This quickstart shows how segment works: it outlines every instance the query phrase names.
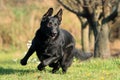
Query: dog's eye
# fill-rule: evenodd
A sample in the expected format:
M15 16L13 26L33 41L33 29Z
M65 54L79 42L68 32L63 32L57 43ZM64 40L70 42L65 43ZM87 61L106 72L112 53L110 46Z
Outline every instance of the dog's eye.
M52 26L52 22L49 22L48 25L48 27L51 27Z
M57 24L55 23L56 28L57 26Z

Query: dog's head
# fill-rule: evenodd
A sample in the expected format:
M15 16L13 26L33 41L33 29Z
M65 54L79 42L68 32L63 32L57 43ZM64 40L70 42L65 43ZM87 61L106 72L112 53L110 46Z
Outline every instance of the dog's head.
M45 35L53 39L56 38L56 37L59 33L59 26L61 22L62 18L62 9L59 10L56 15L52 16L53 12L53 8L49 8L47 12L43 15L41 22L40 26L41 24L41 28L40 28Z

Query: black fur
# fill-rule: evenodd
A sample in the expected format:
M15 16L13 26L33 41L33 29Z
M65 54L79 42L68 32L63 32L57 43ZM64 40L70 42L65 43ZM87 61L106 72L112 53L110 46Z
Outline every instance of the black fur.
M38 57L41 63L38 65L38 69L41 70L42 70L47 66L53 67L52 73L53 71L53 73L57 71L61 66L63 73L67 71L68 68L71 64L76 51L75 47L75 43L74 39L70 33L65 30L59 28L60 22L61 24L62 16L62 10L61 8L55 16L52 16L53 10L53 8L51 8L47 11L48 12L44 14L40 25L41 26L37 31L35 36L33 40L32 39L32 44L24 58L21 60L21 64L24 65L28 64L27 63L28 58L36 51ZM53 18L53 22L49 22L52 21Z

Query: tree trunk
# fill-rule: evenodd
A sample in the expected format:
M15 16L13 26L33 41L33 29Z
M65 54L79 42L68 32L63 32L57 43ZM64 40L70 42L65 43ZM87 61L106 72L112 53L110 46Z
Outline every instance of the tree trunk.
M95 31L95 28L94 31L96 32L95 37L95 43L94 56L95 57L109 58L110 57L110 53L109 40L108 36L109 34L109 29L108 24L105 24L101 26L97 26Z
M94 50L94 35L92 27L90 25L89 30L89 45L90 49Z
M120 40L120 26L118 29L118 37Z
M88 53L90 52L89 41L89 26L86 19L78 16L79 19L81 23L81 36L82 50L83 52Z
M80 31L82 31L81 35L82 39L81 42L82 40L82 49L85 53L89 53L90 52L89 41L89 34L88 36L89 32L88 26L89 28L88 24L84 29L82 26L82 30Z

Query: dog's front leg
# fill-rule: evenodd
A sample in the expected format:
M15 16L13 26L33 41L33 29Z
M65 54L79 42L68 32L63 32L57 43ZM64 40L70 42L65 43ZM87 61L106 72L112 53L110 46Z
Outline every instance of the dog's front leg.
M32 44L24 58L20 61L21 65L26 65L27 63L27 61L31 55L32 55L35 50L33 45Z

